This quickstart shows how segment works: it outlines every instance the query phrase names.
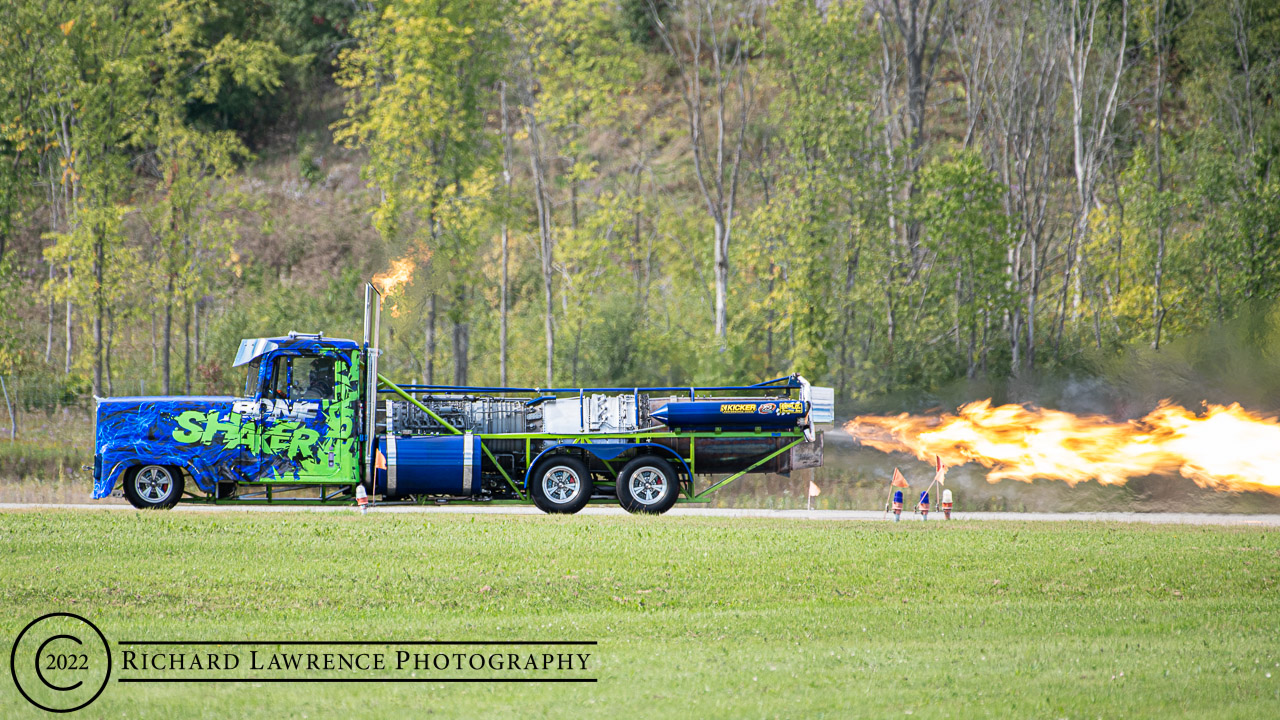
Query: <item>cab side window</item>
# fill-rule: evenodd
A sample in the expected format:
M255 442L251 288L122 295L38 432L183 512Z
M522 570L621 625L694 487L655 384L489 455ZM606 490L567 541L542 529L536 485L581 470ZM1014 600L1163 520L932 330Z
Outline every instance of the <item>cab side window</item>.
M291 358L287 356L279 356L274 359L271 374L268 379L265 396L270 399L289 399L289 382L290 362Z
M289 394L290 400L332 400L335 396L335 360L330 357L295 357L293 361L293 378Z
M290 401L307 400L335 400L335 358L320 356L278 356L273 361L271 374L264 392L264 397L271 399L281 399Z

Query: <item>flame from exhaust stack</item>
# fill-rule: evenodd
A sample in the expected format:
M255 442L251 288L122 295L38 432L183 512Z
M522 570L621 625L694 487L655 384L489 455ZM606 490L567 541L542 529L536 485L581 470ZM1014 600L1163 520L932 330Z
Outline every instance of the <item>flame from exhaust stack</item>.
M415 267L415 263L410 257L392 261L392 269L386 272L377 274L372 278L372 283L385 295L389 294L412 278Z
M1246 411L1237 404L1226 406L1208 404L1202 415L1165 401L1141 420L1115 421L1100 415L1078 415L1061 411L1017 405L992 406L990 399L962 405L955 414L930 415L860 416L846 424L846 429L863 444L885 452L908 452L927 462L939 455L948 466L976 462L988 469L987 480L993 483L1006 478L1028 482L1038 478L1060 480L1072 485L1092 480L1109 485L1123 484L1133 477L1179 473L1205 488L1236 491L1264 491L1280 494L1280 422L1275 418Z

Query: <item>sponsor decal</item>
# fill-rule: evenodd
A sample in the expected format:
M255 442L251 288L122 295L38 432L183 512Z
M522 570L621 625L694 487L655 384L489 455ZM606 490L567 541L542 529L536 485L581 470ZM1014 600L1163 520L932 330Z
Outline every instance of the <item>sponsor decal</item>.
M749 404L742 404L744 403L734 404L722 404L719 409L720 412L725 414L748 413L753 413L756 411L757 405L753 403Z
M299 400L291 402L283 399L264 399L260 400L240 400L233 402L232 411L240 414L258 417L269 416L276 418L286 418L302 420L308 420L315 419L320 406L320 400Z
M770 414L774 412L778 404L770 402L771 403L765 403L760 405L757 412L761 414Z

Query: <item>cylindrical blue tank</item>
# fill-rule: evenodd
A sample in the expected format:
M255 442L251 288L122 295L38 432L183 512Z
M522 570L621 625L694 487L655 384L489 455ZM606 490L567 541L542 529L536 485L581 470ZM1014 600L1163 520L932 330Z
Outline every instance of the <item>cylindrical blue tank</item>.
M715 401L707 400L669 403L650 414L652 418L673 429L691 430L725 428L742 428L785 429L794 428L807 413L807 403L798 400L778 399L774 400L733 400Z
M463 496L479 494L481 489L481 458L480 439L472 434L461 435L381 438L377 447L385 459L386 468L377 468L374 491L389 498L417 495L440 495Z

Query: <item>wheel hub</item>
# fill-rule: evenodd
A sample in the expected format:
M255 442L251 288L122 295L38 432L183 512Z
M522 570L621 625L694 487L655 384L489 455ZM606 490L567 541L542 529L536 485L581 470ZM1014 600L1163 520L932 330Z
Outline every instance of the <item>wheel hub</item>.
M645 504L652 504L664 496L668 489L666 477L658 470L652 467L642 467L633 472L630 479L630 487L632 495L635 499Z
M157 503L166 500L173 488L173 482L168 472L161 468L150 466L140 470L136 482L138 494L148 502Z
M581 481L574 472L567 468L561 467L551 468L544 476L543 483L544 494L553 501L560 503L570 502L581 490Z

